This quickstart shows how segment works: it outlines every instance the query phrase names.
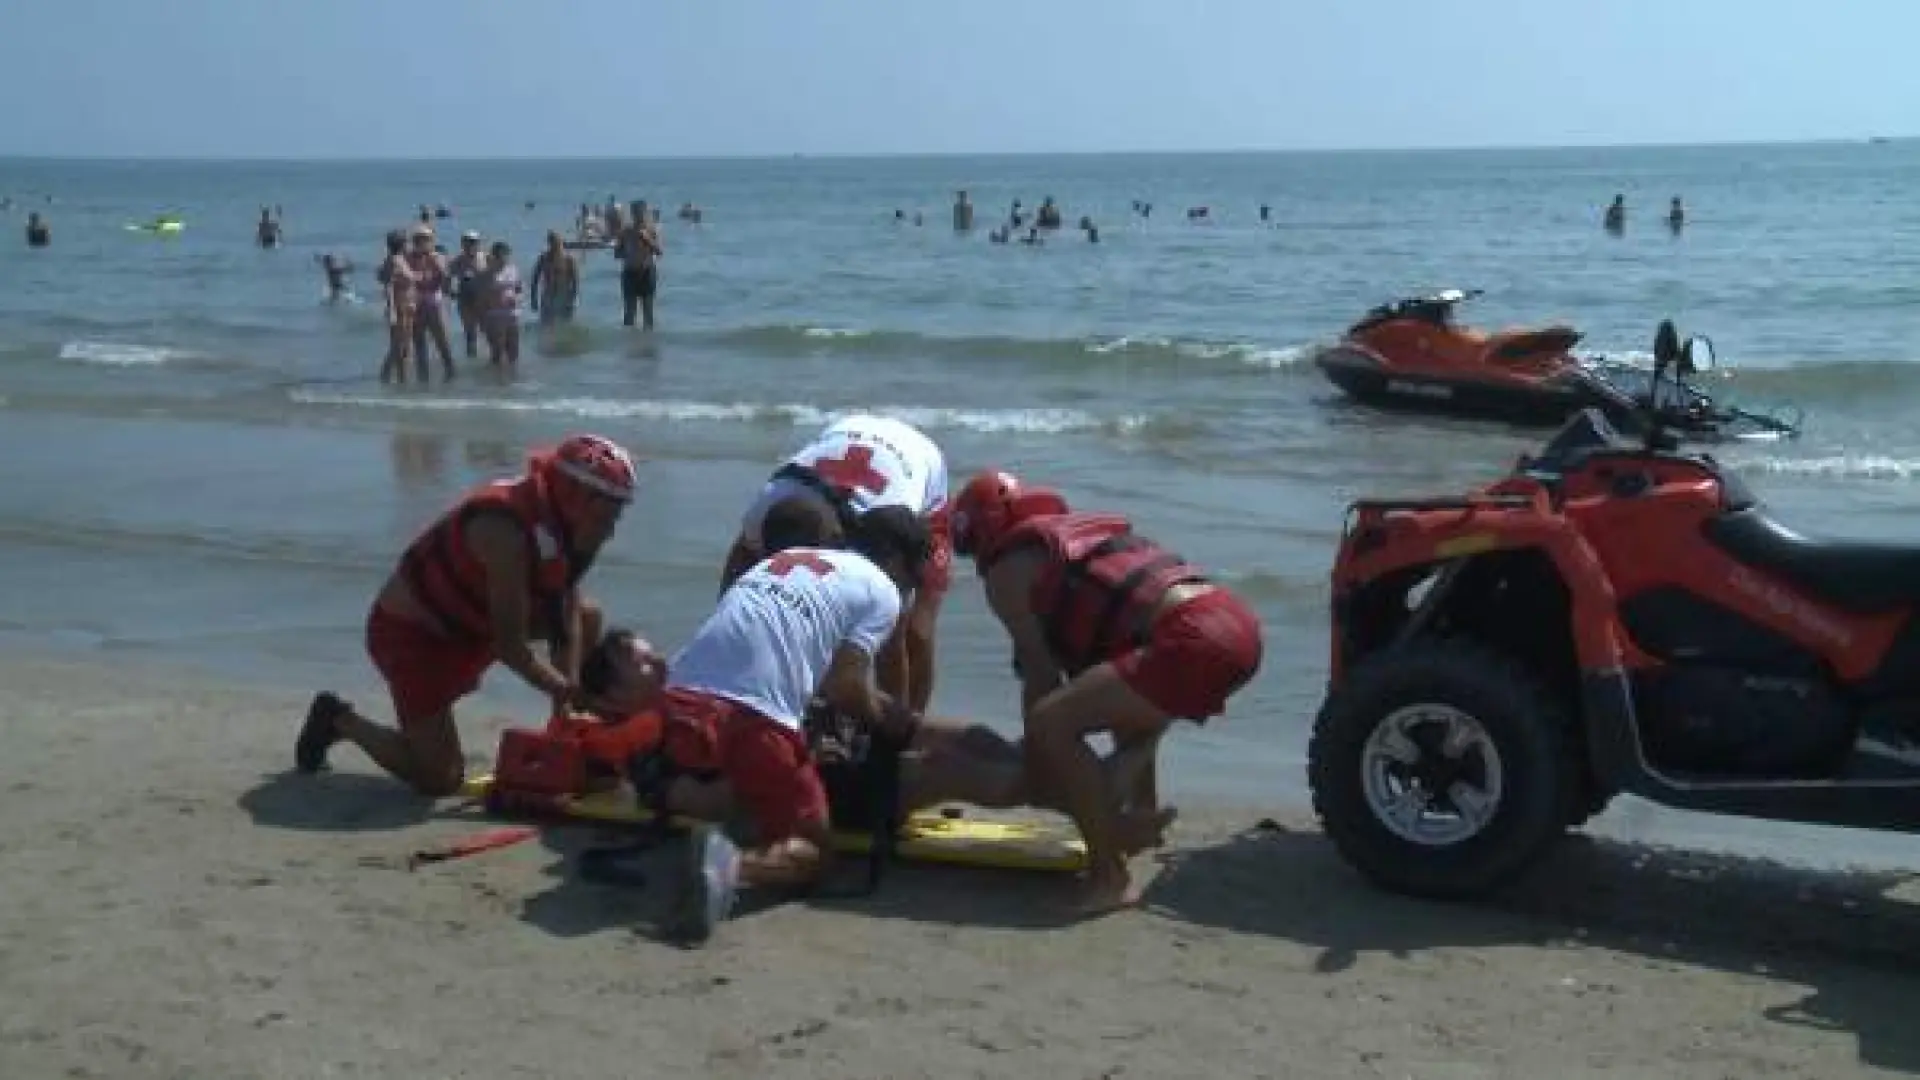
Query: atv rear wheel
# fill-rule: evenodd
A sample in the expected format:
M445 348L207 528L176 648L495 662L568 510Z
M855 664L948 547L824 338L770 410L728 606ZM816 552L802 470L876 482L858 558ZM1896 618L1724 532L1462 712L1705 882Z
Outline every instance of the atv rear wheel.
M1465 642L1433 641L1388 649L1360 663L1322 706L1309 749L1309 783L1322 827L1347 861L1376 883L1394 891L1431 898L1462 898L1489 891L1522 870L1566 829L1581 789L1565 714L1524 670L1496 652Z

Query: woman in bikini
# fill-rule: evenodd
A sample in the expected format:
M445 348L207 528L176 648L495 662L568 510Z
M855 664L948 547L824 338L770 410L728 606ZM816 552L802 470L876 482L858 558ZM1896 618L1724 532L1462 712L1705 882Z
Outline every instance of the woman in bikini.
M503 363L509 372L516 367L519 354L519 304L523 285L518 270L511 260L511 248L504 242L496 242L491 248L488 268L480 278L483 295L485 330L492 365L499 368Z
M447 330L443 299L449 289L450 277L445 259L433 248L434 235L430 226L416 224L411 233L411 249L407 254L407 262L416 279L412 343L417 373L421 382L430 381L426 347L430 338L441 359L446 380L453 380L455 371Z
M403 384L407 381L406 363L412 344L414 315L417 305L416 292L418 281L406 258L406 235L397 230L387 234L387 255L376 274L385 298L389 345L379 376L383 383L396 382Z

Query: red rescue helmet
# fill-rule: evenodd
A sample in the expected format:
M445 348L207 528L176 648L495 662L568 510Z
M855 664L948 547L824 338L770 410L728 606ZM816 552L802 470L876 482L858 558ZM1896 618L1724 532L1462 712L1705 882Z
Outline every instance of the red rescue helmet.
M582 434L570 436L554 447L534 454L529 467L564 515L572 518L592 499L604 499L624 504L632 502L637 482L636 471L629 454L615 442L600 435Z
M1042 487L1025 487L1014 474L996 470L979 472L966 483L952 504L951 527L952 545L955 553L976 558L992 553L1009 531L1021 523L1034 517L1068 513L1067 503L1057 491Z

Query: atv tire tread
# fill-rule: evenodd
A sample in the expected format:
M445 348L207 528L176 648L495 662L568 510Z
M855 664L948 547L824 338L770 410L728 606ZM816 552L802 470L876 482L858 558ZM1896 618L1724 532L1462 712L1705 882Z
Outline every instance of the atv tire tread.
M1321 707L1309 745L1308 766L1313 805L1323 829L1346 859L1375 883L1396 892L1432 899L1462 899L1489 892L1515 877L1572 824L1586 818L1596 799L1583 757L1583 741L1558 701L1530 671L1508 656L1481 643L1460 639L1426 639L1385 649L1359 662ZM1389 833L1366 804L1360 769L1361 750L1379 722L1396 709L1425 701L1452 705L1477 719L1496 743L1501 759L1504 791L1495 817L1480 834L1451 847L1420 848Z

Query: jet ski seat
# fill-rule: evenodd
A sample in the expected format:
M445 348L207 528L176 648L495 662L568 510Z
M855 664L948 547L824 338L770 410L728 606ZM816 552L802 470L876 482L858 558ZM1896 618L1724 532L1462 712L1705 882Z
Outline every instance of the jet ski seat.
M1581 340L1583 334L1569 327L1548 327L1544 328L1500 331L1489 338L1485 356L1490 362L1511 362L1541 355L1566 353Z

